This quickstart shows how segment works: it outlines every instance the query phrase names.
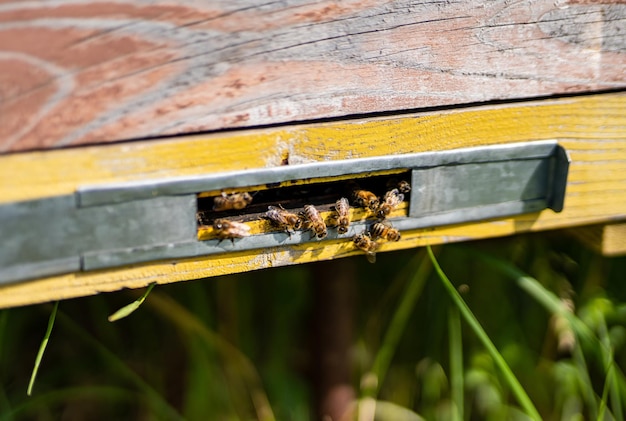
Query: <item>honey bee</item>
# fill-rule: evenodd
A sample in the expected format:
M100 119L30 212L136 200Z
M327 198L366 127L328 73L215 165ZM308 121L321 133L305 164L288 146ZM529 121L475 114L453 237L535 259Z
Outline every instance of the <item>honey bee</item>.
M404 180L402 180L398 183L397 187L400 192L401 193L405 194L410 192L411 191L411 187L410 183Z
M251 235L249 234L250 228L248 225L238 222L227 220L229 219L220 218L213 221L213 228L216 234L219 239L218 244L225 239L230 239L234 245L234 238L241 238Z
M370 230L372 238L376 239L381 238L390 241L399 241L401 238L401 233L396 229L392 225L389 221L381 221L373 224Z
M411 187L410 183L404 180L398 181L397 179L393 178L387 182L387 189L390 190L396 188L400 191L398 192L405 194L410 192L411 191Z
M282 206L278 205L281 207L268 206L268 210L265 214L265 217L270 220L271 223L281 229L287 232L290 238L293 232L298 229L302 228L302 221L299 216L286 210Z
M333 222L336 224L338 233L341 234L345 234L348 230L349 224L350 226L349 205L347 198L342 198L336 201L334 208L337 214L333 216Z
M387 217L404 199L404 195L396 188L386 192L383 201L377 209L376 212L378 218L383 219Z
M196 219L199 226L205 225L204 219L204 215L202 211L198 211L196 214Z
M379 203L379 198L373 193L369 191L361 189L355 182L350 183L353 201L360 207L368 208L372 211L376 211L378 207Z
M222 192L220 196L214 198L214 202L213 209L215 211L238 210L243 209L251 203L253 199L251 195L247 192L239 193L227 194Z
M376 255L375 253L379 246L377 242L373 240L368 232L364 232L353 237L353 242L356 247L365 252L367 260L371 263L375 263L376 259Z
M322 239L326 237L327 233L326 225L319 212L313 205L305 205L304 210L302 214L304 221L304 228L312 230L315 235L318 239Z

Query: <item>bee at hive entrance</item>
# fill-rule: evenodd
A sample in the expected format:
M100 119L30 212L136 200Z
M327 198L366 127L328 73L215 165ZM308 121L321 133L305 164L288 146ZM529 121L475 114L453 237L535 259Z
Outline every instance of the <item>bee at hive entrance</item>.
M395 200L392 207L387 205L383 211L379 207L385 204L385 197L389 197L390 186L397 192L397 185L402 182L407 186L410 179L410 170L386 174L358 174L326 180L303 179L236 189L225 189L218 191L200 193L197 197L197 215L198 239L205 241L219 238L219 234L212 229L215 220L220 219L250 225L249 232L251 236L267 233L282 233L290 239L294 232L308 230L314 232L310 241L318 241L326 238L326 231L337 233L329 238L345 236L351 223L368 220L375 221L384 218L391 218L407 216L409 195L394 195Z

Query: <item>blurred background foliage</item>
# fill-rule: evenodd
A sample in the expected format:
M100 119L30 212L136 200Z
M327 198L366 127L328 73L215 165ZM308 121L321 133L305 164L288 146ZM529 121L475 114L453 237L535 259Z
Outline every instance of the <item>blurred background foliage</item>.
M347 408L355 419L475 420L530 419L495 360L459 313L423 249L378 254L377 264L369 264L363 256L155 287L139 310L114 324L107 321L109 315L138 297L143 291L123 291L62 302L31 398L26 396L27 383L52 309L52 304L0 310L0 420L75 420L94 419L173 420L243 420L260 419L305 420L319 417L319 378L332 341L320 333L319 326L334 328L334 320L343 319L345 350L348 396L362 399ZM559 231L445 246L434 249L438 262L506 362L544 420L622 419L626 394L623 370L626 363L626 257L606 258L594 254ZM539 281L535 294L527 292L534 284L524 284L505 268L512 268ZM346 304L337 301L332 289L318 290L333 277ZM549 305L557 300L561 310L551 312Z

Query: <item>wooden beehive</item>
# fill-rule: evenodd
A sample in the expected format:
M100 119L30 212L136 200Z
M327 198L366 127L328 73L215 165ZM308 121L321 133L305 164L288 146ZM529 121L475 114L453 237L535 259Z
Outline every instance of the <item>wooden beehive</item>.
M618 223L626 217L626 35L626 6L617 2L598 3L582 1L494 2L305 2L291 1L264 4L248 1L145 2L124 1L83 3L62 0L0 4L0 198L0 226L6 229L20 204L67 197L109 187L149 185L165 181L268 171L288 166L346 162L423 153L446 153L457 149L555 141L571 158L562 212L543 210L458 223L403 229L401 241L382 244L380 252L426 245L593 224ZM28 262L27 240L46 239L48 228L24 223L23 236L14 233L5 243L4 268L20 274L19 282L8 279L0 289L0 307L15 306L136 287L341 257L361 253L345 238L284 243L260 248L228 249L228 241L222 253L164 258L105 268L86 267L91 254L79 247L72 258L78 269L41 277L34 266L13 264L18 258ZM204 241L192 220L179 228L192 230L193 241ZM248 186L222 186L233 191L259 191L259 182ZM290 185L310 185L313 181L294 179ZM336 182L320 173L315 182ZM264 232L259 222L252 233ZM61 240L48 248L64 246Z

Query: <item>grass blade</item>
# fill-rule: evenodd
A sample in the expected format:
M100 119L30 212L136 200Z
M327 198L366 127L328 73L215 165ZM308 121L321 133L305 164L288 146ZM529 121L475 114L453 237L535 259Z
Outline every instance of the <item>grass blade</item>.
M565 317L569 322L577 337L592 345L595 350L600 356L604 368L606 379L605 385L614 404L613 409L616 413L617 419L622 419L623 413L620 399L621 393L620 380L625 377L614 363L613 353L608 334L600 331L600 338L577 316L567 309L555 294L545 288L540 282L524 273L507 262L479 252L471 251L471 253L501 272L513 278L520 288L524 290L546 308L548 312ZM600 413L598 417L602 416L606 409L604 396L601 401ZM605 330L607 326L603 325Z
M54 304L48 323L47 329L37 354L35 362L29 383L27 391L27 395L31 396L34 384L42 358L48 343L57 313L59 301Z
M121 319L126 317L136 310L144 301L153 288L157 284L153 283L148 286L146 291L135 301L121 308L108 317L108 322L113 322Z
M588 406L590 419L598 419L598 407L594 390L589 374L589 370L582 350L580 346L576 345L573 350L572 358L581 380L581 383L583 388L582 392L585 402Z
M63 328L72 333L75 338L79 339L96 351L109 367L110 371L114 372L122 378L127 380L137 388L138 392L143 394L145 400L150 406L154 413L162 415L163 419L184 421L184 419L175 408L168 403L166 399L118 357L87 331L76 323L73 319L62 312L59 312L59 322Z
M399 341L405 330L406 325L411 314L420 295L424 285L432 269L429 261L424 258L424 253L422 252L417 255L416 259L421 261L417 270L409 281L402 298L393 316L380 348L375 357L372 368L372 372L376 378L375 384L376 388L369 393L365 393L368 395L378 391L383 382Z
M588 327L566 307L560 299L552 292L546 289L540 282L524 273L512 265L507 262L479 252L468 250L468 252L484 261L492 267L513 278L519 287L525 291L547 310L549 313L558 315L567 319L577 336L583 340L603 346L598 339Z
M605 383L601 403L601 412L598 418L603 419L604 415L604 411L607 407L607 389L610 396L612 413L616 419L624 419L622 409L619 390L619 385L615 371L615 367L613 351L608 332L608 328L604 316L600 311L596 310L598 321L598 332L600 341L604 344L602 355L605 368Z
M522 386L517 379L506 362L458 292L442 270L437 261L430 246L427 246L427 252L440 279L444 287L449 294L453 302L459 310L460 314L485 347L496 365L500 370L505 380L508 384L512 392L526 413L534 420L542 420L537 410Z
M205 342L209 347L215 349L222 355L226 367L242 375L241 379L236 379L243 383L247 389L251 400L256 412L256 419L263 421L272 421L276 419L266 393L263 388L261 378L253 363L246 356L243 352L206 326L198 317L166 295L156 292L147 305L185 332L194 336Z

